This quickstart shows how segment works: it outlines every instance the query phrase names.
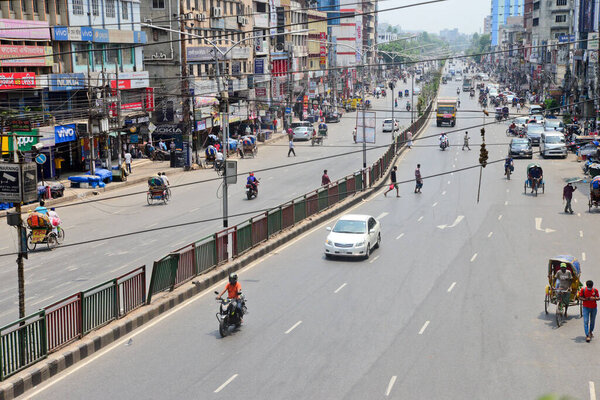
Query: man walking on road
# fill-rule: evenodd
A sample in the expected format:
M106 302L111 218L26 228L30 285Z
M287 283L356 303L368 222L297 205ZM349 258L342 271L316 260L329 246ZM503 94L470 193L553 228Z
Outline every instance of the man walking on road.
M292 152L293 153L295 158L296 154L294 148L294 144L293 140L290 140L289 143L288 158Z
M468 131L466 131L464 137L464 141L462 149L464 152L465 146L469 151L471 150L469 146L469 141L470 137L468 135Z
M407 143L406 144L409 149L411 149L413 145L413 137L412 132L408 131L407 131L406 135L406 139Z
M400 197L399 192L399 188L397 182L397 175L396 177L397 166L394 166L391 172L391 176L390 177L391 181L388 190L384 192L384 197L387 197L387 193L391 191L395 188L397 193L396 197Z
M128 173L131 174L131 168L132 156L130 152L128 150L125 154L124 159L125 157L125 162L127 170Z
M583 299L583 308L582 308L584 324L584 329L586 337L586 342L590 342L593 337L593 330L595 326L595 320L597 312L597 302L600 298L598 290L593 287L593 281L589 280L586 283L586 287L580 289L579 295L580 299Z
M573 192L577 189L570 183L566 183L568 184L563 188L563 199L566 203L565 207L564 212L567 213L573 214L573 209L572 211L571 204Z
M331 182L329 177L327 173L327 170L324 170L324 172L322 176L322 181L321 185L324 186L328 186Z
M420 170L420 164L417 164L417 167L415 171L415 180L416 184L414 193L421 193L421 189L423 185L423 182Z

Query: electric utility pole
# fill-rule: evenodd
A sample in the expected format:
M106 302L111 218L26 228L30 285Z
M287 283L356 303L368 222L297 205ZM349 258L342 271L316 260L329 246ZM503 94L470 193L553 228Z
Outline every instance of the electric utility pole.
M190 149L192 145L192 136L190 122L190 106L189 102L190 98L190 94L188 76L186 46L187 35L186 34L186 28L184 16L184 0L180 0L180 30L182 34L181 47L180 45L181 63L181 92L182 102L183 121L184 125L182 134L186 138L188 145L188 150L187 154L184 154L185 158L185 166L189 168L190 164L189 161Z

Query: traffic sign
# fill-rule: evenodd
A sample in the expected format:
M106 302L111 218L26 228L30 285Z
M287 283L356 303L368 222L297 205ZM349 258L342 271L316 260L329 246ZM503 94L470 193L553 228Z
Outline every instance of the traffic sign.
M43 154L38 154L35 158L35 162L40 165L44 164L47 160L47 157Z
M286 107L285 109L285 113L287 114L291 114L292 112L292 108L290 107Z

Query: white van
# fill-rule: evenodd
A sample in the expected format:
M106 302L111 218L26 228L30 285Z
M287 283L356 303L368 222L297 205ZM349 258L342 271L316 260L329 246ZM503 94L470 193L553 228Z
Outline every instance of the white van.
M551 156L559 156L563 158L567 158L567 150L565 136L561 133L557 131L553 130L543 132L540 137L540 153L543 158Z
M532 105L531 104L529 113L530 115L537 114L543 114L543 109L541 106L537 105Z

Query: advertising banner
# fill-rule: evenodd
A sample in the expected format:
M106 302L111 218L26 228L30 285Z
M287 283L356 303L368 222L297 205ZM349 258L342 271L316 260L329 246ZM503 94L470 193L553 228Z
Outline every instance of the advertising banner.
M595 10L595 0L581 0L580 8L579 21L579 32L594 32Z
M119 73L119 89L129 89L146 88L150 86L149 81L149 71L142 71L140 72L129 72ZM115 74L111 74L110 86L113 90L116 88Z
M363 134L363 118L361 114L357 119L358 121L357 128L357 132L356 143L362 143L364 142L369 143L375 143L376 121L376 112L365 112L364 135Z
M49 92L63 91L67 91L81 89L85 88L85 75L82 73L76 73L72 74L49 74Z
M356 58L356 62L357 64L361 62L361 56L360 49L362 45L363 41L362 28L362 16L358 17L356 17L356 42L357 49L355 49Z
M76 124L69 124L67 125L55 126L55 144L76 141Z
M16 89L31 88L35 88L36 84L36 76L34 72L17 72L13 73L0 73L0 90L7 89Z
M326 42L327 36L326 32L320 32L320 65L321 69L326 67L327 57L327 47Z
M52 53L52 47L48 46L25 46L3 45L0 48L0 66L53 66Z
M50 40L50 31L48 22L43 21L8 19L0 19L0 38L28 39L33 40Z
M20 135L17 139L18 150L24 152L31 151L33 145L37 144L39 142L38 135L38 129L32 129L32 132L14 132L19 135ZM2 144L2 148L1 150L3 154L9 152L13 152L13 139L7 140L3 137Z

